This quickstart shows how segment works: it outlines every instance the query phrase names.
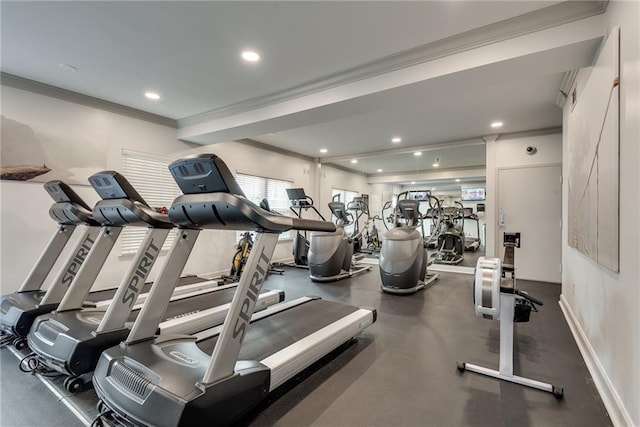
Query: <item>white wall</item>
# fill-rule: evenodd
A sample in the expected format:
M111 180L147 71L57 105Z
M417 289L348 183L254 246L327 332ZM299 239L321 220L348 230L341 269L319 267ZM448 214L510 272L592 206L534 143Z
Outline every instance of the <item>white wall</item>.
M342 188L369 194L369 187L364 177L326 166L320 170L315 162L266 150L241 143L229 142L206 146L195 146L176 140L176 129L57 99L2 86L2 114L11 119L27 124L38 133L59 141L68 141L63 149L82 153L84 141L89 140L100 143L96 149L102 150L102 164L93 166L89 174L101 169L121 169L123 148L175 158L198 152L210 152L220 156L234 174L242 173L293 181L295 186L301 187L316 200L317 205L328 215L327 203L331 200L331 188ZM1 293L9 293L18 288L56 228L56 224L47 216L51 201L40 183L4 181L0 183ZM206 230L201 233L184 273L203 274L218 273L229 269L236 242L236 232ZM96 282L95 289L118 285L131 260L132 256L120 256L120 245L116 244ZM291 239L281 239L274 254L273 260L291 259ZM90 186L73 185L74 189L92 206L99 198ZM162 255L150 277L155 277L164 259Z
M562 134L556 133L539 132L526 134L499 137L494 141L490 139L486 142L487 154L487 170L485 212L486 230L486 255L490 257L500 256L500 250L497 246L499 229L497 211L498 169L530 166L560 164L562 160ZM534 156L526 154L525 149L529 146L537 147L537 152ZM522 183L524 189L527 183Z
M563 236L563 257L562 302L568 306L568 320L576 322L578 341L611 417L616 425L640 425L640 299L640 257L638 247L640 232L638 217L640 210L640 47L640 33L639 29L640 3L629 1L611 1L604 16L605 31L615 26L620 26L620 172L620 269L618 275L602 267L567 245L566 231ZM563 187L564 221L567 222L568 192L566 182ZM578 79L584 79L587 69L578 74ZM567 131L565 127L563 142L567 145ZM564 163L569 162L569 157L565 154ZM567 121L567 107L565 107L565 124Z
M6 117L26 124L46 141L67 141L66 146L56 148L62 151L81 153L86 149L82 145L88 141L101 144L95 149L103 152L102 164L92 163L90 174L100 169L120 169L122 148L167 155L172 151L188 149L188 145L177 141L175 129L120 115L8 87L2 86L2 114ZM48 209L52 202L40 183L4 181L0 183L0 226L2 231L1 240L1 284L3 293L11 292L19 287L57 226L48 216ZM119 256L120 246L116 245L97 281L97 287L118 283L124 274L131 258ZM98 200L97 194L88 186L72 186L91 205ZM3 140L10 137L3 128Z

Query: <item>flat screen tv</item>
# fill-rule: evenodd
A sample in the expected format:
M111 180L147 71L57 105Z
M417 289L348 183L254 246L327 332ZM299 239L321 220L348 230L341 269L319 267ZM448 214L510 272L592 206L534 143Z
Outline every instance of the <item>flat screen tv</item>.
M461 201L485 201L485 188L463 188L461 191Z
M424 201L428 200L428 196L430 195L430 191L428 190L426 191L409 191L408 196L408 198L413 200Z

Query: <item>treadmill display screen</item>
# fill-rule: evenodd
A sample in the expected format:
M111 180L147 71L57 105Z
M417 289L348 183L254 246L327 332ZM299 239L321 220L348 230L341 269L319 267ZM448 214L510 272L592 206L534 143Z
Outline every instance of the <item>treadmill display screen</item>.
M289 198L289 200L302 200L306 199L306 196L303 188L287 188L286 191Z

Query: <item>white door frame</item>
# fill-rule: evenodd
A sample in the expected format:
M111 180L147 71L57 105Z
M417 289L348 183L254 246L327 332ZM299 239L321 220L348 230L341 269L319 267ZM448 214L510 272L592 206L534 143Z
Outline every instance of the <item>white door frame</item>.
M563 175L563 166L562 162L553 162L551 163L544 163L532 165L511 166L499 167L496 170L493 190L495 195L494 200L493 207L492 207L495 214L493 223L494 231L494 253L496 257L501 257L501 249L499 244L500 238L500 217L499 213L500 199L499 189L500 179L500 171L505 170L516 170L549 167L560 166L560 183L562 187ZM563 233L565 224L561 222L561 233ZM561 221L563 212L562 199L561 201ZM562 264L562 257L560 261Z

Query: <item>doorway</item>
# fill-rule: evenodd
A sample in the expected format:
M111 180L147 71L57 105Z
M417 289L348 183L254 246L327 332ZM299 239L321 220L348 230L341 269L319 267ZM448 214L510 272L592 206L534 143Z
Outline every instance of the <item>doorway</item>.
M544 166L510 168L500 169L498 173L497 218L497 228L498 232L496 254L502 254L503 232L520 232L522 244L516 251L517 278L557 283L561 282L562 201L561 180L561 165Z

